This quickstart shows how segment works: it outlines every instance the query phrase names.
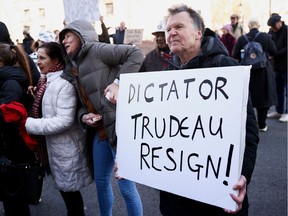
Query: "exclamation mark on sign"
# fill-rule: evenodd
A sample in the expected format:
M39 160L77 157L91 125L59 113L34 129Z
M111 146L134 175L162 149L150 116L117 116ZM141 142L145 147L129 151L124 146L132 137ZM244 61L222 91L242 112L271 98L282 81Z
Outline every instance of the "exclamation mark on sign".
M230 147L228 157L226 171L226 177L229 177L230 173L231 163L233 153L234 145L230 144ZM225 179L223 182L224 185L228 186L228 183Z

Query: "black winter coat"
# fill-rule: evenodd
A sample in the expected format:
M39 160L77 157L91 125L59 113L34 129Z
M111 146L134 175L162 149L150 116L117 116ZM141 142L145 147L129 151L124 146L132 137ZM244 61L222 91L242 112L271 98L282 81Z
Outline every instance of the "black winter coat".
M271 29L268 33L272 35L272 38L276 46L277 50L277 52L275 56L274 55L274 60L273 64L274 68L275 71L280 72L287 73L287 30L288 32L287 26L283 21L282 24L282 28L277 32L273 32Z
M234 66L239 64L236 60L228 56L227 50L216 34L209 29L206 29L202 43L201 49L201 53L196 57L191 60L185 65L181 67L179 58L175 57L173 64L169 68L170 70L213 67L222 66ZM230 214L225 213L223 209L186 198L162 191L160 193L160 209L162 214L166 216L204 216L208 215L225 216ZM257 148L259 140L257 124L254 111L251 104L250 99L247 106L246 137L245 143L246 145L244 155L242 170L241 174L245 176L247 180L247 184L249 183L255 166ZM242 208L242 209L237 215L248 215L248 204L247 193ZM215 62L216 56L220 54L222 55L219 61Z
M157 47L156 48L150 51L145 57L142 65L139 71L140 72L156 71L160 71L168 67L168 61L172 61L172 54L170 54L170 52L169 48L163 49L162 50Z
M258 108L266 108L276 104L276 91L275 86L273 69L270 61L267 61L266 67L262 69L251 69L250 77L250 81L249 88L253 107ZM258 36L255 41L261 44L264 51L266 52L267 56L275 56L276 52L276 48L274 43L270 35L266 33L262 32ZM233 51L232 57L240 60L241 50L248 43L243 35L238 39ZM248 39L252 40L259 31L253 27L247 35Z
M34 44L34 40L28 33L27 38L26 36L23 40L23 46L26 53L29 54L33 53L32 47L31 49L33 42Z
M17 123L9 123L5 122L1 110L0 112L0 154L4 155L14 163L23 163L30 162L34 158L34 154L29 150L21 136L18 127ZM0 68L0 104L8 104L13 101L21 102L24 106L28 107L26 93L28 86L28 82L25 75L23 71L16 67L8 66Z

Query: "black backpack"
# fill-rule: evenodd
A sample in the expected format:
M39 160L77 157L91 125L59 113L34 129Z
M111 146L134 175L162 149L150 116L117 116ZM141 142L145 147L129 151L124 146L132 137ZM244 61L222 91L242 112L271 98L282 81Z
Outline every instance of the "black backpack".
M250 41L246 35L244 35L244 37L248 43L244 46L244 50L241 50L241 59L240 64L243 65L252 65L252 69L258 69L265 68L267 63L267 57L265 52L264 52L262 47L260 43L253 40L257 39L255 38L261 33L259 31L251 41Z

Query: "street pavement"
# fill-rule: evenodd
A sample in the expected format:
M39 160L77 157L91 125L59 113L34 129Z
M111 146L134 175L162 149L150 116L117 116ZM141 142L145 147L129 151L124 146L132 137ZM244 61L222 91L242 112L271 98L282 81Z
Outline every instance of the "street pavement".
M249 216L287 216L287 123L281 123L275 119L268 119L267 122L269 128L267 132L260 132L260 142L258 148L256 165L248 191L250 206L250 211ZM66 211L64 203L59 192L55 189L53 181L50 176L45 178L44 183L41 203L37 205L31 205L31 216L66 216ZM159 209L159 192L156 190L143 185L137 184L138 189L142 199L144 212L144 216L161 216ZM99 207L97 201L95 189L95 185L91 183L91 185L82 190L84 201L86 216L99 216ZM113 209L113 216L127 216L124 202L119 193L116 180L112 179L115 197ZM3 215L3 210L1 202L0 205L0 215Z

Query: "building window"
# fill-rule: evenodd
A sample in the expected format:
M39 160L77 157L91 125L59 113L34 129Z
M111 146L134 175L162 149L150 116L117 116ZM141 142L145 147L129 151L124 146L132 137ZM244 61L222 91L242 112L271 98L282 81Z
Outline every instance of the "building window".
M106 8L106 15L113 15L114 11L113 10L113 3L107 3L105 4Z
M26 21L31 20L31 16L30 9L25 9L24 12L24 17Z
M25 32L30 32L30 26L26 25L25 24L23 28Z
M45 9L43 8L39 8L39 17L40 19L44 19L45 17Z

